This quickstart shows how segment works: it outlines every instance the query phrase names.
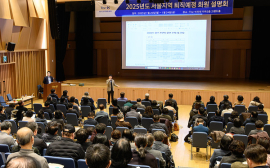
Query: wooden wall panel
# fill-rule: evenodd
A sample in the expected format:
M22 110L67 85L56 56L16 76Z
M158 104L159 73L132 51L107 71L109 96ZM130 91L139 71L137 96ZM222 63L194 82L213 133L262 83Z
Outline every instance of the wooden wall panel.
M9 0L0 0L0 18L7 19L11 19L10 11Z
M212 31L242 31L243 27L243 20L212 20Z
M43 37L44 27L45 22L44 19L36 18L31 18L31 30L29 42L29 48L34 49L38 49L42 48Z
M121 22L107 22L109 23L105 22L103 23L102 21L100 24L100 31L104 33L120 33L121 31Z
M28 3L29 17L37 17L36 10L35 9L33 0L27 0Z
M29 20L28 20L29 18L27 6L27 1L25 0L9 0L11 9L12 17L14 21L14 25L16 26L20 26L29 27Z
M45 19L46 17L43 5L42 4L41 0L33 0L37 15L38 18L41 18Z
M0 34L1 39L0 39L2 47L3 48L5 48L6 43L10 42L11 41L11 37L13 25L13 20L7 19L1 19L0 17L0 30L1 36Z
M252 31L248 31L240 32L242 31L237 31L235 32L212 32L211 35L211 39L214 40L251 40L252 38Z
M11 95L15 95L16 91L16 87L13 87L13 84L16 83L15 76L15 64L13 64L1 65L1 62L0 65L0 89L1 91L0 96L3 96L5 100L7 99L6 95L10 93ZM1 54L0 53L0 58L2 58ZM6 82L3 82L4 81Z
M18 43L16 45L15 49L28 49L29 47L29 41L30 37L31 29L30 27L22 27L19 39L18 38Z
M18 44L19 39L21 31L21 27L19 26L13 26L12 34L11 41L17 44Z

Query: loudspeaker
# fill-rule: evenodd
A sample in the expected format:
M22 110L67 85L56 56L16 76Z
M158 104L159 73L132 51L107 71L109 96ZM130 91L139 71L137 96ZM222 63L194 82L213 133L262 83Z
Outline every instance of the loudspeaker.
M11 42L9 42L7 46L7 50L10 51L14 51L15 47L16 44Z

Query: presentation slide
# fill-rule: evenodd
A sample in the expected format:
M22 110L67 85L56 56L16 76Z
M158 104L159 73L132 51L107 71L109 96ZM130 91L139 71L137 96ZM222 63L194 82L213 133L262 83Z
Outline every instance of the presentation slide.
M209 15L205 15L203 16L168 16L160 17L162 16L154 17L122 17L122 69L141 69L164 70L210 70L210 62L211 16Z

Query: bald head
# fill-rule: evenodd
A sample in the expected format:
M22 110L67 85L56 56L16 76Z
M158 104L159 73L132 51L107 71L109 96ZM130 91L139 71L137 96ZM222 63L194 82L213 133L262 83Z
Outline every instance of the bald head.
M36 163L31 157L25 156L21 156L14 158L9 161L6 166L6 168L37 168L37 164Z
M22 127L24 128L19 129L17 133L17 139L18 143L22 146L29 144L33 138L34 135L32 130L26 127Z

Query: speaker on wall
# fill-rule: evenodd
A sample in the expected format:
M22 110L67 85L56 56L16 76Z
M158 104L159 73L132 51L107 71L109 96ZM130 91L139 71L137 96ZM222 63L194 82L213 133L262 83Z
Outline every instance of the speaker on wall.
M7 46L7 50L10 51L14 51L15 47L16 44L11 42L9 42Z

